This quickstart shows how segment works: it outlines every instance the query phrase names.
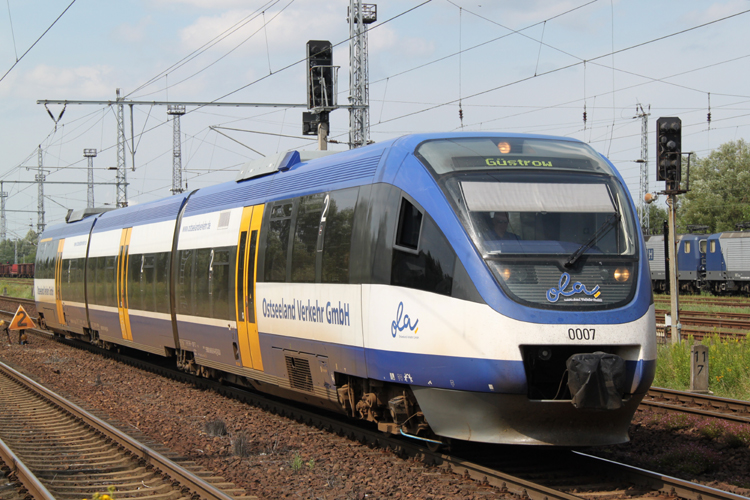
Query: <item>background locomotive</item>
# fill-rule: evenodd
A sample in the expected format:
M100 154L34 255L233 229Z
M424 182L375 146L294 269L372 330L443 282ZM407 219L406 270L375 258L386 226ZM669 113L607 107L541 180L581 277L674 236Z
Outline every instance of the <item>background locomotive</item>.
M109 347L122 346L168 357L182 370L328 408L377 423L380 429L435 443L450 438L495 443L594 445L625 442L631 417L652 381L655 367L655 318L645 248L624 183L610 162L580 141L565 138L487 133L417 134L312 160L294 151L247 164L232 182L100 214L72 213L65 224L47 228L40 238L35 283L36 307L47 329Z
M734 293L750 295L750 232L730 231L713 234L687 234L677 235L678 244L677 253L680 292L697 293L704 289L716 295ZM658 235L645 237L654 292L668 292L669 285L666 280L664 236Z

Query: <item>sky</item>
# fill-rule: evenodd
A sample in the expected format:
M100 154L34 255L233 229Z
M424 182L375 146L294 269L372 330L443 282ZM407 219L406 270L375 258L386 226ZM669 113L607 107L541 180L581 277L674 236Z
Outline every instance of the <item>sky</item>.
M750 131L750 0L703 1L693 0L527 0L389 0L377 2L377 19L368 32L370 140L378 142L411 133L465 130L544 134L578 138L608 157L621 173L634 199L639 200L643 114L648 112L649 192L662 192L665 183L655 181L656 121L661 116L680 116L683 126L682 149L703 157L725 142L746 138ZM95 182L96 206L114 206L116 199L117 132L115 108L103 105L39 105L38 100L114 100L118 87L126 100L304 104L305 100L305 45L308 40L331 40L338 72L338 103L346 105L349 94L348 0L123 0L115 3L90 0L6 0L0 11L0 177L6 197L8 239L21 238L38 225L36 176L40 146L45 177L45 224L62 223L68 210L86 207L87 191L87 180L85 148L96 148ZM291 149L317 150L315 137L301 138L303 108L189 107L180 121L183 180L189 190L233 180L244 162ZM144 203L171 195L173 124L165 106L133 105L135 165L131 157L130 106L126 106L128 204ZM341 108L331 113L331 139L347 142L349 111ZM330 150L348 150L347 144L330 144Z

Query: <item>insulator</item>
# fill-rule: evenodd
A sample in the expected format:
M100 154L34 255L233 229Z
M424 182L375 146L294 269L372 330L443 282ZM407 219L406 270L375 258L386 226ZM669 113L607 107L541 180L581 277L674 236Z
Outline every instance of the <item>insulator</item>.
M459 117L462 121L463 117L463 111L460 107L459 109Z
M583 113L583 120L585 124L587 121L587 113L585 110Z
M711 115L710 111L707 115L707 122L710 123L711 121Z

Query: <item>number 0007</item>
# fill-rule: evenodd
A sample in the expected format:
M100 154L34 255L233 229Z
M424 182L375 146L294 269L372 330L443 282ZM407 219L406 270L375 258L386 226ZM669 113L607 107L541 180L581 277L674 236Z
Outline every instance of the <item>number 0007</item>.
M595 329L591 328L569 328L568 333L570 340L595 340Z

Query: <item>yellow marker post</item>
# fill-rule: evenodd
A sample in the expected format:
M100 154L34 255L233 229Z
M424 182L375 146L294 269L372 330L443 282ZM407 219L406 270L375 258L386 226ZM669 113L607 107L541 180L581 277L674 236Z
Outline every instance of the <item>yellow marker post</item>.
M19 330L24 329L37 328L33 321L20 304L8 328L11 330Z

